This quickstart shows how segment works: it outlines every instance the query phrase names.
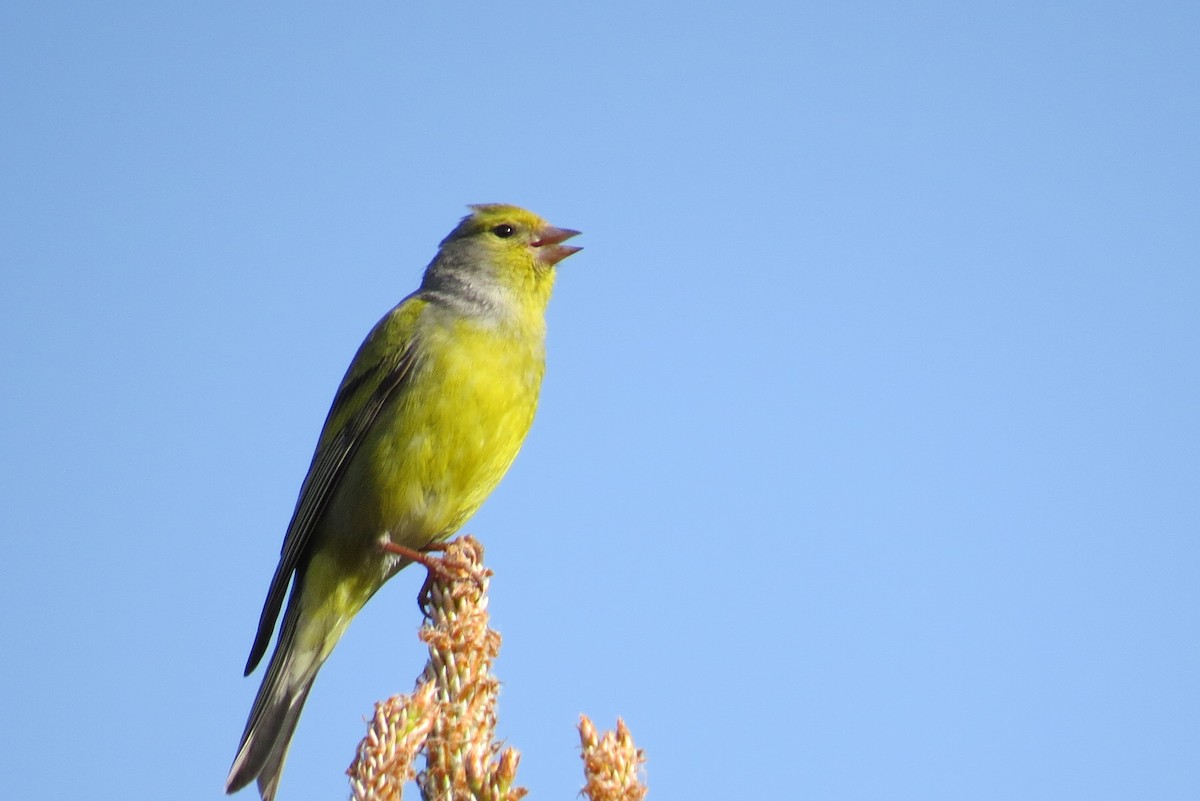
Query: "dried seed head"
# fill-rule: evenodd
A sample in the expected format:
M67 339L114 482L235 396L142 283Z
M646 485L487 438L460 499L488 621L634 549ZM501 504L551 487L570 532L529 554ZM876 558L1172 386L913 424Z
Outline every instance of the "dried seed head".
M579 727L582 749L581 756L584 762L585 784L582 793L591 801L641 801L648 792L641 777L641 768L645 761L644 753L636 747L629 731L622 720L618 718L616 732L605 732L602 737L598 737L595 727L587 716L581 716Z

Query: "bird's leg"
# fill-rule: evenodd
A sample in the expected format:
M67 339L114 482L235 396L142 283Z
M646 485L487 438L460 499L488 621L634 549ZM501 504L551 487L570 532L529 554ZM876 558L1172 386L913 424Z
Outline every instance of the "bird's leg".
M444 552L446 548L445 543L433 543L420 550L414 549L385 540L381 544L381 548L386 552L395 554L425 567L427 571L426 577L417 596L418 607L425 616L429 616L428 611L430 600L430 594L435 577L448 585L454 580L454 576L442 563L440 559L428 555L430 551Z
M404 558L422 565L431 573L435 573L446 582L453 581L453 575L442 565L440 560L427 554L431 551L445 551L445 546L439 543L432 544L420 550L414 549L388 541L381 542L381 548L386 552L396 554Z

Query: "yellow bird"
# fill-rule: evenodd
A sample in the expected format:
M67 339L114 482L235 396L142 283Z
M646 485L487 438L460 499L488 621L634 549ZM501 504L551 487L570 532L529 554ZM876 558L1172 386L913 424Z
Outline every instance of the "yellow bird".
M299 495L263 609L245 672L247 676L261 662L287 594L279 636L225 785L232 794L256 779L263 801L274 798L292 734L316 674L355 615L374 593L411 560L383 549L387 543L415 552L453 536L496 486L516 456L534 419L544 367L545 312L554 282L556 264L581 248L562 244L579 232L553 227L536 215L512 205L477 205L442 242L417 291L386 314L363 341L337 391Z

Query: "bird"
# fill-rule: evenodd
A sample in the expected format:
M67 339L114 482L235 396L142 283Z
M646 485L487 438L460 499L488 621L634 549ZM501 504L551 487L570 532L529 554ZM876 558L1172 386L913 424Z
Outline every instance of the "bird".
M533 422L545 368L545 315L559 263L582 248L563 243L580 232L552 226L536 214L509 204L479 204L442 240L417 289L384 315L362 342L334 396L287 530L245 669L249 677L265 655L282 608L279 634L225 784L231 794L256 781L262 801L274 799L293 733L315 677L350 622L381 586L425 550L450 538L493 491L517 455Z

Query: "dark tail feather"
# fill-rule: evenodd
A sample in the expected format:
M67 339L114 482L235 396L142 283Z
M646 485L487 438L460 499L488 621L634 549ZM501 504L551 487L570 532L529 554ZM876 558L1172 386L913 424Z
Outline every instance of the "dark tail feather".
M257 782L261 798L265 801L272 801L276 792L290 743L304 703L316 672L303 687L280 723L277 737L258 774Z
M256 779L263 801L272 801L277 787L290 742L304 704L321 662L318 654L296 654L295 643L298 616L298 593L293 593L284 617L284 623L280 638L269 664L267 673L256 697L236 756L226 782L226 793L234 793Z

